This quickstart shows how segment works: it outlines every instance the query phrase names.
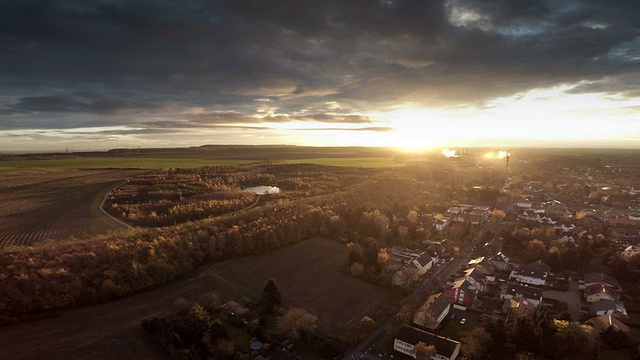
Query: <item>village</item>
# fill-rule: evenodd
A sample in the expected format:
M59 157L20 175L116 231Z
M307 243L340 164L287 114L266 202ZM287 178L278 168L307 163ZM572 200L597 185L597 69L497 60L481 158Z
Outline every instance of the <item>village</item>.
M431 359L455 359L462 355L461 346L470 341L469 330L481 328L486 323L514 324L522 317L530 317L543 310L555 320L587 325L597 340L602 341L601 335L613 331L623 339L638 336L637 318L630 316L625 303L631 300L634 310L638 306L634 301L636 289L625 288L612 272L627 260L640 260L640 190L630 182L622 167L599 167L555 165L544 163L544 171L536 167L541 176L515 176L507 178L495 208L475 205L460 205L449 207L445 213L436 215L436 233L446 234L448 227L455 222L466 221L472 224L474 233L471 241L456 252L446 251L444 245L448 240L435 241L425 240L420 251L397 247L388 249L394 261L417 270L398 272L394 278L394 285L423 287L433 284L433 291L419 291L422 300L411 308L411 314L395 335L393 343L394 354L378 354L378 357L417 358L429 353ZM505 353L515 353L517 344L506 340L503 345ZM553 172L561 173L562 177L549 177L557 180L540 180ZM408 273L422 280L408 279L402 275ZM617 346L608 342L605 347L610 348ZM487 354L489 346L481 347ZM618 346L625 347L622 340Z

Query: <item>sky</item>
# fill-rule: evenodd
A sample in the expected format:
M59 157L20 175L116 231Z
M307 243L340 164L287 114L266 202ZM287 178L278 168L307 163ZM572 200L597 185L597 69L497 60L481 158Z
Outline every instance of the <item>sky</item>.
M206 144L260 144L394 146L410 149L455 146L510 147L526 146L640 148L640 2L632 0L423 0L417 1L313 0L267 1L249 0L189 1L167 0L106 1L84 0L2 0L0 26L0 151L77 151L119 148L196 146Z

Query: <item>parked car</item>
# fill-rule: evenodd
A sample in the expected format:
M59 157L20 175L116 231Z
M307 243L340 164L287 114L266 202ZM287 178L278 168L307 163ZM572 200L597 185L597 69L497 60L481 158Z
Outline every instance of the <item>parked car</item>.
M466 318L462 318L460 321L460 324L465 324L466 322Z

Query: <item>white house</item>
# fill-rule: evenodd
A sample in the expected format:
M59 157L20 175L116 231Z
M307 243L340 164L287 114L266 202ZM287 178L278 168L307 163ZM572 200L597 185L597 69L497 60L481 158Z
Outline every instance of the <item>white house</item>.
M432 360L454 360L458 357L460 350L460 342L411 327L407 325L402 325L395 338L394 343L394 350L410 356L414 358L416 357L415 345L421 342L429 346L433 344L436 350L431 357Z
M525 265L519 265L516 269L512 271L510 275L510 279L514 279L520 283L532 285L543 286L545 285L548 274L548 270L537 266Z
M410 262L418 269L418 274L423 276L426 272L432 268L434 260L433 259L428 253L424 252L420 257L414 259Z

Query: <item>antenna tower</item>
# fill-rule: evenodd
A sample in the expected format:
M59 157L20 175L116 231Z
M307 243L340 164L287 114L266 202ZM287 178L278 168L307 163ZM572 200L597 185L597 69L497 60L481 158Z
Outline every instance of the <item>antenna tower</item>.
M507 148L506 155L506 171L508 174L509 170L509 164L510 154Z

